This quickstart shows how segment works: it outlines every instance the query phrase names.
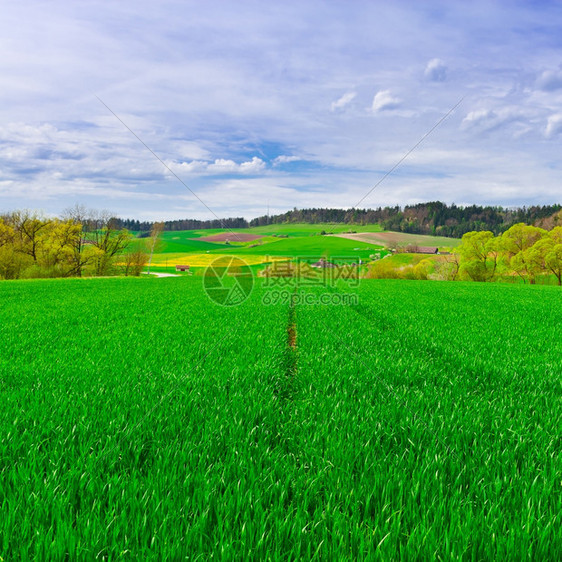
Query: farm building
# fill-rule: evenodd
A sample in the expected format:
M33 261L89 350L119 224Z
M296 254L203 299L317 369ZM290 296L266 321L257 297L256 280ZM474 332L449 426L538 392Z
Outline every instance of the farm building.
M311 264L311 267L318 268L335 268L338 266L324 259L320 259L319 261Z
M176 265L175 267L176 271L189 271L190 267L189 265Z
M427 254L438 254L439 252L437 247L432 247L418 246L416 250L414 250L414 253Z

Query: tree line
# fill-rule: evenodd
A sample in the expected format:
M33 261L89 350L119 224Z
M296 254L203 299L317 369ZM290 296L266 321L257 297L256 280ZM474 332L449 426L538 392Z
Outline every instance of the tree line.
M163 230L168 231L198 230L217 229L247 228L250 224L243 218L239 217L237 218L229 218L208 220L186 219L167 221L162 222ZM130 231L142 232L149 233L154 227L155 222L115 218L115 225L120 228L124 228Z
M119 226L119 221L104 211L89 210L82 206L78 205L65 211L61 218L49 218L37 213L28 211L17 211L0 216L0 279L6 279L124 275L140 275L148 260L149 243L140 244L127 230Z
M242 217L207 220L184 219L165 222L163 229L169 231L226 228L242 228L280 224L302 223L315 224L326 223L349 224L351 229L354 225L380 224L385 230L461 238L466 232L477 231L490 231L495 235L501 234L513 225L521 222L547 228L551 228L562 222L562 205L531 206L512 209L499 206L459 206L436 201L413 205L380 207L373 209L338 209L326 208L294 209L278 215L264 215L248 221ZM150 232L153 226L152 222L127 219L115 219L117 227L133 231Z
M519 223L533 224L545 228L551 228L562 223L562 206L558 204L553 205L533 206L511 209L498 206L481 206L477 205L465 206L450 205L437 201L404 206L381 207L374 209L296 209L280 215L259 217L249 222L250 226L261 226L269 224L298 223L334 223L354 225L380 224L383 229L416 234L425 234L461 238L466 232L487 230L497 235L507 230L513 225Z

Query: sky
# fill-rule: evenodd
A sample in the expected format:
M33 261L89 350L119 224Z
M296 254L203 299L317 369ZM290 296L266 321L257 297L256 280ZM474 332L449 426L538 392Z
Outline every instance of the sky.
M77 203L138 220L204 219L257 216L310 207L371 208L439 200L447 203L515 206L562 203L562 2L456 2L382 2L362 0L265 2L261 1L50 1L5 1L0 8L0 212L30 208L54 217Z

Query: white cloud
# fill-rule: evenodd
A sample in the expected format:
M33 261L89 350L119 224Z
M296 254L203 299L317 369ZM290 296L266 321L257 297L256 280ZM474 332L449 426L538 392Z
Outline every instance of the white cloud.
M551 138L559 134L562 130L562 114L561 113L550 115L547 121L547 125L545 131L545 135L547 138Z
M274 161L273 162L274 165L276 165L293 162L300 161L302 160L302 158L297 156L291 155L281 155L277 157L276 157Z
M340 98L331 104L331 111L333 112L344 108L351 103L356 96L356 92L348 92L343 94Z
M430 60L425 68L424 75L427 80L437 82L444 82L447 77L447 68L444 62L441 59L435 58Z
M209 163L204 161L195 160L190 162L186 162L176 163L172 161L167 161L166 163L172 170L185 173L192 174L204 173L208 169Z
M469 112L463 120L463 124L466 126L471 126L475 124L483 123L487 123L497 118L496 114L492 110L481 109Z
M216 159L212 162L207 162L200 160L196 160L189 162L184 162L178 163L171 161L166 162L171 169L175 171L191 174L219 175L224 174L246 174L250 175L260 173L266 169L266 163L261 159L253 156L252 160L238 163L231 159L223 159L225 158Z
M1 169L6 176L23 181L30 181L44 172L49 178L68 182L78 178L93 184L99 181L104 188L108 183L141 178L147 180L164 177L162 165L153 157L145 157L146 151L127 130L98 127L92 123L82 128L75 123L59 128L49 124L30 125L23 123L9 123L0 128L0 155Z
M208 172L219 173L233 173L239 171L239 166L233 160L220 158L222 159L216 159L213 164L208 164L206 168Z
M494 109L479 109L471 111L464 118L461 125L464 130L471 130L477 133L488 132L494 130L503 130L507 128L514 138L518 138L535 130L536 111L515 106L508 106Z
M244 162L240 164L240 173L246 173L251 174L258 173L264 170L266 166L264 161L257 157L253 157L251 161Z
M196 160L209 160L211 156L208 150L204 149L195 142L190 142L182 141L173 144L174 151L177 156L183 159Z
M549 92L552 91L557 90L562 88L562 70L549 70L543 72L540 76L537 81L537 85L541 90Z
M394 109L398 108L402 103L400 99L392 96L390 90L384 90L377 92L373 99L372 106L372 111L376 113L376 112Z

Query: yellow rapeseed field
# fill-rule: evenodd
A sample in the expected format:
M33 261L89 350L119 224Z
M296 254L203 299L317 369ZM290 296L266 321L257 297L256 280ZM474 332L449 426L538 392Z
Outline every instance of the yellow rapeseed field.
M152 263L153 266L163 266L188 265L192 267L207 267L214 261L220 258L230 257L230 254L211 254L203 253L195 254L173 253L167 254L156 254L153 256ZM264 263L269 263L275 261L287 261L287 257L271 257L256 255L246 255L244 256L236 256L249 265L258 265Z

